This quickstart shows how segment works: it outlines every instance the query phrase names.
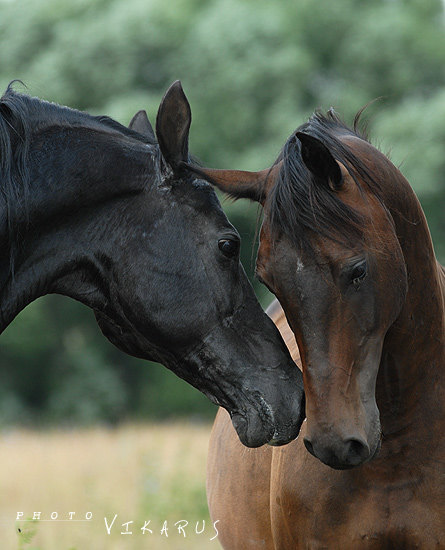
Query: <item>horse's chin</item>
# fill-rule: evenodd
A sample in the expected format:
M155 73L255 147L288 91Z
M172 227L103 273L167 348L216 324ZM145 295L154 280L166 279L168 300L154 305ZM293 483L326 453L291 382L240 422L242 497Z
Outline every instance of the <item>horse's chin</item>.
M273 440L275 430L273 424L265 419L261 419L259 414L242 412L236 412L231 415L232 419L232 423L242 444L251 448L257 448Z

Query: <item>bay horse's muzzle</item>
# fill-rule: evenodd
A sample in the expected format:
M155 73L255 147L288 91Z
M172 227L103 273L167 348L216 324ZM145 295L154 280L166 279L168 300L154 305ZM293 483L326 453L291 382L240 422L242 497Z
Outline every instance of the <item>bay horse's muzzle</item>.
M309 453L331 468L341 470L350 469L370 461L377 456L381 445L381 435L376 441L371 444L360 434L352 434L346 437L342 438L332 432L326 432L319 434L307 434L304 438L304 444Z
M310 438L304 437L304 443L307 450L314 456L330 467L340 470L349 469L359 465L370 459L370 450L368 444L361 437L350 438L343 440L336 439L323 445L319 441L313 442Z

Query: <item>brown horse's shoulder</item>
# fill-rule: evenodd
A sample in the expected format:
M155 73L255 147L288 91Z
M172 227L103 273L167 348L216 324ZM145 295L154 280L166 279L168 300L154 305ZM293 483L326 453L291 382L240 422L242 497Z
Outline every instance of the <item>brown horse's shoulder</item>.
M271 534L269 504L270 467L273 447L265 446L255 449L249 449L241 444L225 409L220 409L215 420L210 440L207 470L207 495L210 512L213 522L217 521L218 539L225 550L252 549L274 550Z

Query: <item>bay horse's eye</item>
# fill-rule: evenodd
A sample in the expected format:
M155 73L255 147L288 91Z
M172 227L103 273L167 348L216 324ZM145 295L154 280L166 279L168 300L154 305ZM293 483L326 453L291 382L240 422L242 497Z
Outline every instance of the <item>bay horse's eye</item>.
M366 261L364 261L360 263L355 265L352 269L350 273L350 279L355 288L359 288L358 287L367 274L367 266Z
M222 253L228 258L232 258L238 255L240 247L240 243L238 239L231 239L225 238L227 239L220 239L218 242L218 246Z

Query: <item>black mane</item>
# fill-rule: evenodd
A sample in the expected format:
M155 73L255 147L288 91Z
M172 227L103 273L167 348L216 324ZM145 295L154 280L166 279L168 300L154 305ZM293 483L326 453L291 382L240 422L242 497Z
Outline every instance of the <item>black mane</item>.
M157 143L126 127L107 116L94 116L84 112L80 111L16 92L13 88L14 81L8 87L4 94L0 99L0 115L8 115L21 125L24 124L29 133L31 126L36 131L51 126L66 126L73 127L77 126L88 127L99 130L114 131L141 142L151 144Z
M335 159L342 163L349 171L360 189L362 182L371 187L378 197L379 186L363 162L342 142L341 138L348 135L368 141L366 135L358 130L358 123L362 110L355 117L353 129L349 127L341 121L332 109L325 114L316 111L308 121L297 129L286 142L275 164L284 161L281 170L265 206L268 212L272 230L279 234L283 233L302 249L311 246L305 234L308 230L346 245L352 241L363 240L363 221L362 216L339 199L336 193L331 190L326 183L318 181L304 164L301 154L301 143L296 136L296 132L303 132L320 140L329 150Z
M154 145L156 143L134 131L129 129L110 118L105 116L92 116L87 113L61 106L16 92L13 88L13 81L0 99L0 211L5 213L0 224L0 235L6 235L6 243L0 242L0 248L10 245L10 257L12 258L19 236L16 230L24 220L18 219L19 215L23 217L23 212L27 212L30 179L28 157L29 148L33 133L54 126L72 127L81 126L112 134L125 136L141 142Z

